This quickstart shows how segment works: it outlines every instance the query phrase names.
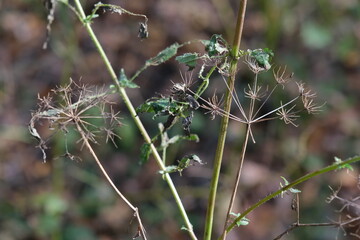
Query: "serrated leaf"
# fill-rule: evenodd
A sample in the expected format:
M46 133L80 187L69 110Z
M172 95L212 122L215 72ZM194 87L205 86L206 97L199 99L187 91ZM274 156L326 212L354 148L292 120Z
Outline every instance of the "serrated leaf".
M175 43L158 53L158 55L148 60L147 60L145 65L150 66L155 66L160 64L168 60L177 54L177 50L181 47L178 43Z
M140 164L145 164L148 160L152 151L151 149L151 145L147 143L145 143L141 146L140 151Z
M180 56L178 56L175 58L179 63L183 63L190 68L188 69L190 70L196 67L196 65L198 57L198 53L186 53Z
M214 35L213 35L209 41L203 40L204 41L200 41L205 45L205 49L207 52L209 57L211 57L224 54L224 53L228 52L228 49L226 45L226 41L223 39L221 35L216 34Z
M196 155L194 154L190 154L192 155L187 155L182 158L182 159L178 161L179 163L178 167L180 172L181 169L181 171L190 166L191 162L196 162L202 165L203 163L200 158Z
M128 88L139 88L139 86L133 82L129 80L125 74L123 67L120 72L119 82L121 87Z
M161 115L176 115L176 113L181 112L181 110L183 106L174 101L171 101L170 98L152 98L154 99L150 99L141 105L136 109L137 113L141 113L145 112L150 113L155 113L155 114L154 118Z
M249 55L254 58L259 65L259 66L264 68L267 70L268 70L272 67L271 66L270 62L274 54L270 49L266 48L265 49L261 49L249 50L247 51L251 54Z

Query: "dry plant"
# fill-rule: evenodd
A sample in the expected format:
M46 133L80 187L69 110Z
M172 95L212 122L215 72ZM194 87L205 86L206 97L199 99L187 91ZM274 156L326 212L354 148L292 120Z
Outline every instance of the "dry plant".
M127 76L124 69L117 75L91 26L92 21L98 17L97 11L125 14L143 19L139 24L138 37L142 39L149 38L146 15L133 13L117 5L96 3L92 12L86 15L80 1L46 0L46 5L49 11L47 29L50 34L56 3L63 3L76 15L88 33L105 65L113 84L110 88L121 97L145 142L139 151L144 164L152 155L159 168L159 172L168 185L184 223L182 230L186 230L192 240L198 239L170 175L175 172L181 173L193 164L204 164L196 154L187 154L177 161L177 165L167 165L167 147L182 141L199 141L198 136L190 132L195 110L201 114L210 114L210 120L220 115L221 119L214 161L213 173L211 178L205 223L204 240L211 240L218 185L229 121L235 121L246 126L246 131L238 164L223 230L219 239L226 240L227 234L236 226L247 225L250 221L245 217L264 203L289 191L296 194L297 198L294 207L297 211L297 221L276 239L278 239L295 228L304 226L299 220L299 190L293 188L299 184L321 174L346 167L360 159L356 157L345 160L335 159L335 163L305 175L291 182L283 178L284 182L278 190L268 195L240 213L233 212L233 208L238 190L247 148L249 140L256 141L252 129L254 124L277 119L281 120L286 124L297 127L297 120L301 114L314 114L320 112L323 105L315 103L316 93L310 89L303 82L295 81L293 73L288 73L286 67L272 67L273 52L268 49L241 50L240 46L246 10L247 0L241 0L236 25L233 43L229 44L221 35L214 34L209 40L193 40L182 44L174 43L146 61L142 67L131 77ZM134 237L146 238L145 231L137 208L130 203L114 184L106 172L91 145L97 142L97 135L101 132L105 132L106 140L115 143L114 128L121 126L118 113L104 106L111 103L106 99L109 92L102 89L92 90L85 85L75 83L72 79L67 86L56 88L49 96L39 97L39 108L32 115L29 127L30 132L38 141L38 146L43 154L43 161L46 161L47 141L38 133L37 124L48 120L51 130L64 132L65 139L70 126L81 135L79 141L90 152L109 183L132 210L138 222L138 231ZM127 89L140 87L133 81L148 68L162 64L174 57L181 64L185 64L192 72L182 75L182 83L174 83L167 96L163 95L152 97L135 109L127 93ZM167 116L166 123L158 123L159 132L151 138L139 117L143 112L152 113L154 119L159 116ZM275 107L264 114L265 105L277 91L284 91L290 84L297 87L298 91L292 98L279 101ZM243 89L235 89L235 82L239 68L238 63L242 60L254 75L254 79ZM211 98L206 99L203 94L207 89L216 71L221 76L225 85L225 93L214 93ZM203 44L205 51L177 55L179 49L194 42ZM355 215L346 220L335 223L337 227L349 226L360 220ZM170 136L169 131L177 123L181 124L185 134ZM273 68L274 81L264 81L259 75ZM105 126L99 126L91 123L90 119L102 119ZM355 202L344 202L344 208L353 207ZM231 111L233 103L239 111L240 115ZM94 115L90 114L90 110L96 108L100 114ZM340 199L335 191L330 200ZM76 159L70 152L66 151L65 156ZM356 230L353 236L359 236Z
M58 87L46 96L42 97L38 96L39 102L37 111L33 112L29 127L29 131L39 142L38 146L41 150L43 154L43 161L46 162L46 152L48 139L43 139L36 126L43 123L43 121L47 121L50 130L54 132L60 131L64 135L66 150L64 156L73 160L79 159L79 157L74 155L68 151L67 142L67 134L72 130L76 131L81 135L78 141L82 144L81 148L87 149L98 165L105 178L120 197L133 211L138 223L138 231L135 236L141 236L146 240L145 230L142 224L140 216L137 207L133 206L125 196L120 192L111 179L102 165L91 144L98 144L97 138L100 133L104 133L106 137L106 143L110 140L116 147L115 139L117 136L113 129L122 125L120 120L119 113L114 111L111 105L113 103L107 100L110 91L104 91L104 88L97 89L92 88L84 84L77 83L70 79L70 83L65 86ZM90 121L100 119L104 121L99 127ZM91 113L95 108L98 114ZM107 105L110 105L110 110L108 111Z
M333 238L337 240L339 236L339 232L342 231L344 237L345 236L349 235L354 237L360 239L360 196L356 196L350 200L340 196L339 195L341 188L340 186L337 190L333 190L330 186L332 193L325 201L329 204L335 202L341 206L339 210L335 211L340 214L338 219L330 222L318 223L300 223L300 206L299 193L296 193L294 198L292 202L291 208L296 212L296 221L292 224L284 231L272 240L278 240L292 231L298 228L311 227L333 227L338 229L338 234Z

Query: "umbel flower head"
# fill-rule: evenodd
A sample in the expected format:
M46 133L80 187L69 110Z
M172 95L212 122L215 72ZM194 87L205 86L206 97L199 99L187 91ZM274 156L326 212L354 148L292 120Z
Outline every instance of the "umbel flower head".
M111 140L116 147L114 137L118 137L113 130L115 127L122 126L118 115L119 113L114 111L111 105L107 98L109 92L102 89L93 88L83 84L77 84L71 78L69 84L55 88L46 96L42 97L38 96L38 109L32 113L32 117L29 124L29 128L30 134L38 140L38 148L40 148L43 154L43 161L46 162L46 156L45 149L48 148L46 144L49 139L44 139L37 130L36 126L47 120L50 131L61 131L66 136L70 128L80 133L81 137L79 141L83 141L84 137L90 142L97 143L96 139L98 134L102 132L106 134L106 142ZM103 125L99 126L92 123L95 119L103 120ZM66 150L65 155L73 159L75 158Z

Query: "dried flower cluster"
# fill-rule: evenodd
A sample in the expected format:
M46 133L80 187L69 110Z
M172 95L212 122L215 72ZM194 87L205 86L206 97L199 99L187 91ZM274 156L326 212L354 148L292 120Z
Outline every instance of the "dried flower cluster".
M115 112L111 106L112 103L107 100L108 92L101 89L92 88L86 85L76 83L71 79L69 84L65 86L61 86L53 90L46 96L42 97L38 97L39 101L37 111L33 112L29 127L30 132L39 142L38 146L41 150L43 154L43 160L46 161L46 155L45 151L47 148L46 143L48 139L44 140L38 132L36 126L44 121L48 122L50 131L61 131L65 136L70 131L68 126L75 126L70 129L74 129L80 133L81 137L80 141L84 141L85 137L89 142L97 143L96 138L97 134L101 132L105 133L107 143L110 139L116 147L114 138L118 136L113 132L114 128L122 125L117 112ZM91 122L97 119L103 120L104 123L99 126ZM67 151L65 155L72 159L76 158ZM107 107L110 103L109 111L107 111Z
M296 120L304 110L309 114L315 114L319 112L323 106L315 104L316 93L306 87L303 82L298 82L293 79L294 73L286 73L286 67L275 67L273 70L273 74L276 84L270 91L269 89L268 82L258 80L258 75L262 72L266 71L270 69L269 64L267 69L259 63L258 59L246 54L244 62L255 75L254 81L250 84L249 83L244 91L244 97L250 99L248 107L244 107L245 101L240 102L239 98L235 90L231 93L233 100L239 109L242 117L238 117L230 113L224 112L221 107L221 102L215 94L212 98L207 100L200 98L204 103L200 106L211 114L211 119L214 119L216 115L227 116L236 121L249 124L264 121L275 119L279 119L296 127L298 126L295 122ZM285 102L281 101L278 107L265 113L260 116L257 115L261 112L261 110L277 89L279 90L280 85L284 91L286 85L291 82L295 82L298 88L299 94L293 98ZM301 101L301 108L297 107L297 102ZM227 85L225 78L223 82ZM259 104L255 102L261 102Z

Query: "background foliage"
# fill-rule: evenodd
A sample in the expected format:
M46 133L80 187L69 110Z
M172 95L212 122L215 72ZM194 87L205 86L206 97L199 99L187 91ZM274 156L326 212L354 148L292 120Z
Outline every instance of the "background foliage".
M86 153L80 153L81 144L75 144L79 136L70 135L68 139L72 152L78 154L82 160L72 161L63 156L65 147L63 139L55 136L47 155L53 160L43 165L39 149L34 148L34 142L27 130L31 109L35 109L37 94L45 95L57 85L66 83L70 78L101 86L111 83L104 66L88 36L70 11L59 5L55 18L48 50L43 50L42 45L46 37L46 12L40 1L16 0L0 2L0 115L0 239L130 239L137 225L131 225L131 213L115 195L101 176L94 162L88 161ZM286 126L279 120L257 125L254 131L257 142L249 147L242 180L241 202L237 203L237 208L242 209L278 187L280 176L293 179L317 168L332 163L334 156L345 158L359 153L360 145L360 3L355 0L322 0L306 1L284 0L249 1L241 49L269 48L275 51L275 64L287 65L288 69L318 92L318 100L327 103L320 114L299 120L300 127ZM94 21L93 25L115 69L124 68L130 76L149 59L174 42L182 43L194 39L209 39L213 33L220 33L227 39L231 39L237 5L236 1L205 0L191 1L107 1L148 16L149 40L137 39L139 20L126 15L104 14ZM178 231L180 219L171 197L153 161L139 166L139 150L143 141L120 105L121 116L125 126L117 130L122 139L117 141L117 149L100 141L97 150L115 183L140 209L149 236L155 239L187 239L186 235ZM174 160L186 154L195 153L208 164L186 169L181 176L173 175L196 230L201 231L203 221L212 162L217 136L218 119L211 121L199 115L194 118L192 130L200 136L200 143L189 142L169 149L169 158ZM359 195L356 170L351 175L341 171L317 178L301 186L302 221L327 221L335 216L333 211L338 206L325 204L325 199L331 193L327 185L342 186L342 194L351 198ZM247 239L271 239L293 221L294 215L290 207L291 197L275 199L250 216L253 223L231 234L239 234ZM167 94L172 82L182 81L179 72L185 73L186 67L180 69L174 60L154 68L148 68L136 82L142 88L129 91L136 106L157 93ZM237 161L245 128L236 122L231 122L228 138L219 199L225 201L232 182L233 161ZM336 230L318 228L298 230L287 239L331 239ZM242 66L237 89L244 89L252 74ZM149 131L155 134L157 127L150 116L144 115L144 121ZM204 51L199 43L184 47L180 52ZM214 79L212 91L222 91L221 79ZM218 219L224 219L225 207L217 209ZM86 1L88 14L96 1ZM214 231L221 230L221 223ZM272 100L277 103L280 97Z

